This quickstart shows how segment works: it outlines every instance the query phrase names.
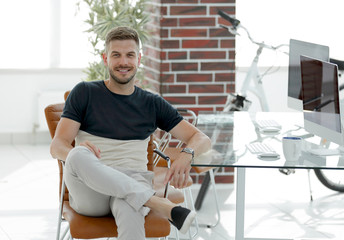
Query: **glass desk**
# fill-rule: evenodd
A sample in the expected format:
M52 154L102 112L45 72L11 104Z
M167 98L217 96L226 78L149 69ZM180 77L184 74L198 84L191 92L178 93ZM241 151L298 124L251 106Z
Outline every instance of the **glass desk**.
M250 167L253 168L293 168L312 169L316 168L323 169L344 169L344 156L340 155L330 156L317 156L309 153L308 149L319 148L320 138L316 137L310 137L302 141L302 152L300 158L295 161L286 161L283 155L282 146L282 138L286 136L304 136L309 134L305 132L302 127L303 123L303 117L302 113L292 112L285 113L261 112L254 114L250 114L246 112L225 113L221 112L200 112L198 118L198 128L210 137L212 142L212 149L208 152L194 159L193 166L233 167L237 169L236 184L236 225L235 240L244 240L245 192L245 169ZM280 158L276 160L262 160L248 150L246 144L257 141L267 143L278 153L280 154ZM271 134L267 135L259 132L252 120L258 119L273 119L283 126L279 133ZM328 148L336 148L336 144L332 144Z

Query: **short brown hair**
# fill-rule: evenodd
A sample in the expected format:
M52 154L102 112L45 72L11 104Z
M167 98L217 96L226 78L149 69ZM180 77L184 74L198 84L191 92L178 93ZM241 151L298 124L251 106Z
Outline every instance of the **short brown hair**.
M136 43L139 50L140 42L137 31L135 29L128 27L116 27L111 30L110 30L106 36L105 43L105 49L106 53L108 51L109 43L114 40L134 40Z

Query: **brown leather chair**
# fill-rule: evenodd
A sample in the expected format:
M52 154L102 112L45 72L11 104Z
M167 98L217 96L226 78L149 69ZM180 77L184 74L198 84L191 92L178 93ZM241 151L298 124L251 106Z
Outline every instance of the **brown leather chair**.
M112 215L101 217L88 217L79 214L72 209L69 204L69 199L68 190L63 181L63 175L64 161L58 160L59 171L60 175L60 199L59 216L57 234L57 239L63 239L68 232L69 231L71 238L86 239L109 237L117 237L117 228L115 220ZM151 211L146 217L145 222L146 238L164 238L170 234L170 224L168 220L160 217ZM64 103L52 104L45 108L45 113L48 126L52 138L53 138L64 107ZM184 202L184 198L183 194L179 189L169 188L168 198L173 202L178 204ZM147 149L148 166L147 166L149 170L153 171L153 160L154 148L153 139L152 136ZM164 191L164 187L160 180L164 179L160 175L154 178L154 188L157 192L157 196L163 196ZM67 221L70 227L66 229L62 235L60 234L62 221Z

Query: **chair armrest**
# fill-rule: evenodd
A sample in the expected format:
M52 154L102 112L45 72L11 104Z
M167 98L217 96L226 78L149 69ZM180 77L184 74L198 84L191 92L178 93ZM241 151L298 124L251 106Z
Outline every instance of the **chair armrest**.
M158 149L154 149L154 152L159 155L159 156L165 160L166 160L167 164L167 168L169 169L171 165L171 163L170 158L159 150ZM169 182L168 182L165 187L164 196L164 198L167 198L168 194Z
M170 158L162 152L156 148L155 150L154 148L154 152L156 153L165 160L167 161L168 167L169 169L170 167Z

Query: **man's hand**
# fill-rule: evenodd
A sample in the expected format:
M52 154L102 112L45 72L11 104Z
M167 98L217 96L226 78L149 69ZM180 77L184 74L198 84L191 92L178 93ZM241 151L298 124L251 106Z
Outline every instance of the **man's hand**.
M170 180L170 184L177 188L185 188L187 185L191 168L190 159L185 158L187 159L180 159L176 160L172 163L170 168L165 177L164 184L166 185Z
M174 127L170 132L172 136L184 143L186 148L190 148L194 150L194 157L197 157L198 155L208 151L211 147L211 142L208 136L207 136L189 122L185 120L183 120ZM167 173L164 182L166 185L169 180L171 180L171 184L177 188L181 188L186 186L189 178L189 174L191 167L192 155L182 151L172 164L170 169Z
M94 153L97 158L100 158L101 157L100 153L100 149L98 148L92 143L88 141L83 141L85 142L80 143L80 146L84 146L88 148L90 151Z

